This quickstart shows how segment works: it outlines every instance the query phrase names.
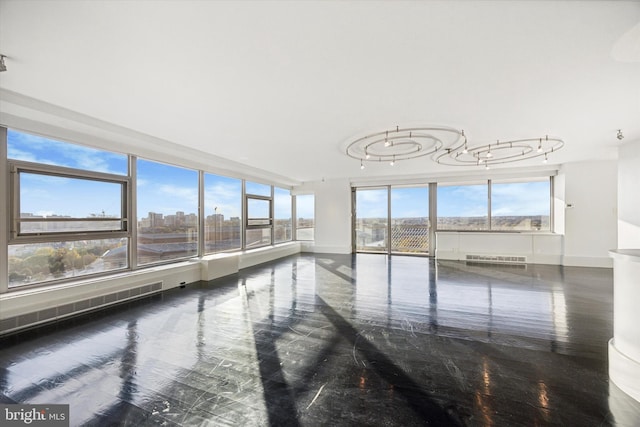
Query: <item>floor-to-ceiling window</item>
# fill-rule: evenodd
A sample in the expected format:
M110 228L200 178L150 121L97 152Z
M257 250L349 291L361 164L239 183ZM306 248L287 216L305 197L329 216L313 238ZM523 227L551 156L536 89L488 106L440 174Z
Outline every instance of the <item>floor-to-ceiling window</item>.
M293 228L292 213L292 198L290 190L278 187L274 187L274 195L273 199L274 211L274 243L281 243L293 240L292 239Z
M198 229L198 171L146 160L138 159L137 164L137 198L138 230L137 260L139 265L189 257L197 255Z
M315 198L313 194L295 195L296 229L296 240L314 240L315 220Z
M354 244L356 252L406 253L423 254L429 253L429 190L427 186L387 186L375 188L355 188L354 193Z
M245 181L245 208L246 212L245 216L246 220L245 225L245 247L248 249L268 245L272 243L273 216L273 198L272 187L268 185L254 182Z
M0 270L5 279L0 287L0 292L28 285L46 285L127 270L133 270L219 252L249 249L294 240L294 200L290 189L213 174L200 170L158 162L151 159L97 149L1 127L2 161L6 161L6 201L10 229L7 240L7 262ZM303 216L297 225L313 240L313 195L301 198L299 209Z
M425 186L417 187L391 187L390 192L391 196L390 200L391 214L390 223L391 229L390 252L427 254L429 251L429 229L430 225L429 214L429 188Z
M127 156L66 143L34 135L8 130L7 135L7 153L10 175L9 180L13 196L9 202L11 223L8 251L8 288L69 279L127 268L130 237L127 197L129 182ZM104 254L121 254L115 262L107 261Z
M356 251L363 252L388 252L388 232L389 224L388 187L381 188L358 188L354 190L355 197L355 201L354 243Z
M473 182L448 182L417 186L392 185L373 187L354 187L353 192L353 250L359 252L430 254L435 249L430 239L435 236L435 231L478 232L548 232L552 230L552 177L544 177L478 180ZM434 223L438 227L434 230L430 229Z
M241 230L242 208L242 180L228 177L205 173L204 177L205 221L205 253L214 253L241 249L242 245Z

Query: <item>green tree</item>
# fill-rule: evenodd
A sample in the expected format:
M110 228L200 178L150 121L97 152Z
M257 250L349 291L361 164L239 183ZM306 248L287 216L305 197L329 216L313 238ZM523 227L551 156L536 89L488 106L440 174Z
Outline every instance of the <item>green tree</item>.
M63 275L65 271L65 266L64 261L67 250L64 248L59 248L52 253L48 258L49 270L51 274L55 277L59 277Z

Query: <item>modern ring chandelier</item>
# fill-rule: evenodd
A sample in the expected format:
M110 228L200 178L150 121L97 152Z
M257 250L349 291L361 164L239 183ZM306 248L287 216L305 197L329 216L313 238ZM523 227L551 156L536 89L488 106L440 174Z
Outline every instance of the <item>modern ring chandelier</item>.
M443 150L453 150L461 147L467 142L463 132L455 129L446 127L419 127L403 128L397 127L392 130L382 131L364 136L353 141L346 147L346 155L360 161L361 169L365 168L365 162L387 162L393 166L396 161L412 159L430 155Z
M483 166L488 169L492 165L509 163L526 160L537 157L543 157L543 163L547 162L549 154L553 153L563 147L565 143L560 139L547 136L541 138L533 138L504 141L497 141L492 143L470 147L465 143L461 149L449 151L444 151L434 154L433 160L440 164L455 166Z
M543 163L547 162L548 156L562 148L565 143L560 139L547 136L539 138L532 138L503 141L498 141L482 145L470 146L464 131L442 126L400 128L398 125L395 129L378 132L361 137L350 143L346 149L346 154L350 157L360 161L360 167L364 170L366 162L387 162L393 166L396 161L405 160L431 155L433 161L439 164L454 166L482 166L488 169L493 165L510 163L543 156Z

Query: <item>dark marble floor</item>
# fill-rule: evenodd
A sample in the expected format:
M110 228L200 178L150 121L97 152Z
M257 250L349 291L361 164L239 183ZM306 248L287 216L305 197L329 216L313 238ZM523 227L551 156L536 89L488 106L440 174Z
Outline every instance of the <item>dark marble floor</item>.
M607 372L607 341L612 335L612 270L547 266L489 266L431 260L427 258L375 255L299 255L242 271L239 275L189 286L0 340L0 401L7 403L70 403L71 425L390 426L434 425L455 426L560 426L640 425L640 405L609 382Z

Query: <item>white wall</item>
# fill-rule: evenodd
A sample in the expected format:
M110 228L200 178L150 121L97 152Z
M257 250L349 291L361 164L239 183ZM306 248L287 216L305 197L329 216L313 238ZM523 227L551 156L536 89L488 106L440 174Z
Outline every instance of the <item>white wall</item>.
M338 179L315 183L314 187L315 199L315 235L314 252L321 253L339 253L343 254L351 252L351 191L349 179Z
M609 256L608 251L617 247L617 190L618 166L616 160L605 160L601 161L577 162L564 164L560 172L565 175L565 203L574 206L565 210L565 231L563 264L573 266L600 267L612 267L613 263Z
M631 141L621 146L619 150L618 173L618 248L623 249L640 249L640 141Z

